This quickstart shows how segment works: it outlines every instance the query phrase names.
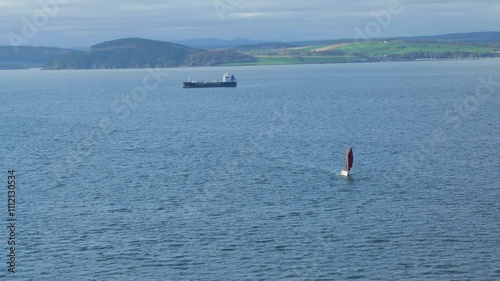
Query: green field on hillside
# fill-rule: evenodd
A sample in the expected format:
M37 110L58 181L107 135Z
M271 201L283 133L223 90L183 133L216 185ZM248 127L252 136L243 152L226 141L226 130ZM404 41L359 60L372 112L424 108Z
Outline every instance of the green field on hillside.
M431 43L420 43L396 41L368 41L339 47L334 49L323 52L325 54L338 54L342 53L347 54L357 54L365 56L396 55L400 55L419 52L430 53L460 52L467 53L478 53L483 54L492 52L494 48L480 46L457 44ZM320 48L325 46L314 46L313 48Z
M327 63L341 63L371 61L400 60L437 59L459 59L482 58L488 58L497 56L493 47L451 43L406 42L398 40L390 41L369 41L343 45L324 51L316 51L333 45L328 45L306 46L302 48L280 48L272 49L268 48L262 49L257 48L253 49L247 49L241 52L257 57L255 62L225 64L228 65L267 65L290 64Z

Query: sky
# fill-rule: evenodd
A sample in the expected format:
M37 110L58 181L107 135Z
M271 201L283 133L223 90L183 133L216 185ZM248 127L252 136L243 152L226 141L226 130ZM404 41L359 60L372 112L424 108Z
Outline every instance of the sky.
M208 38L231 39L239 37L262 41L296 41L352 38L364 38L431 35L480 31L500 31L500 0L296 0L118 0L0 0L0 45L58 46L63 47L87 47L108 40L136 37L166 41L176 41L197 38Z

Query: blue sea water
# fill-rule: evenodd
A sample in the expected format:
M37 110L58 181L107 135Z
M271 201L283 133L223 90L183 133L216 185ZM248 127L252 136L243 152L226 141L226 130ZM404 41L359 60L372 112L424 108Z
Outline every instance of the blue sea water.
M7 169L16 169L16 274L7 271L9 229L2 227L0 280L409 280L500 280L500 60L482 61L345 64L255 67L61 71L21 70L0 72L0 166L4 190L0 193L2 225L7 225ZM182 89L182 80L217 80L228 70L240 80L237 89ZM348 147L354 146L354 166L350 178L339 176Z

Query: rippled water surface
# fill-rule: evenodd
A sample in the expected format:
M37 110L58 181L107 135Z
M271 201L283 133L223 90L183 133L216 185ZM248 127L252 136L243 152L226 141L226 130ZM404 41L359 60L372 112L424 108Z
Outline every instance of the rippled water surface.
M5 183L8 169L17 170L17 274L7 273L7 229L1 230L1 280L450 280L500 280L500 61L491 61L359 64L142 70L48 71L32 70L0 71L0 165ZM236 89L181 89L181 82L190 76L193 80L217 79L228 70L240 80ZM347 148L354 145L355 162L350 178L339 177ZM2 225L7 223L6 185L1 206Z

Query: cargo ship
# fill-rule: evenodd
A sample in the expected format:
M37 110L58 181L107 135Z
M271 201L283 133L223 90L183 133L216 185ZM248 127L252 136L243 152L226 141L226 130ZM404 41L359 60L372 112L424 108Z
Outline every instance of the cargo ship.
M229 76L226 72L223 76L221 81L207 81L201 82L193 81L189 79L185 82L183 82L183 88L202 88L223 87L236 87L237 83L236 79L233 75Z

